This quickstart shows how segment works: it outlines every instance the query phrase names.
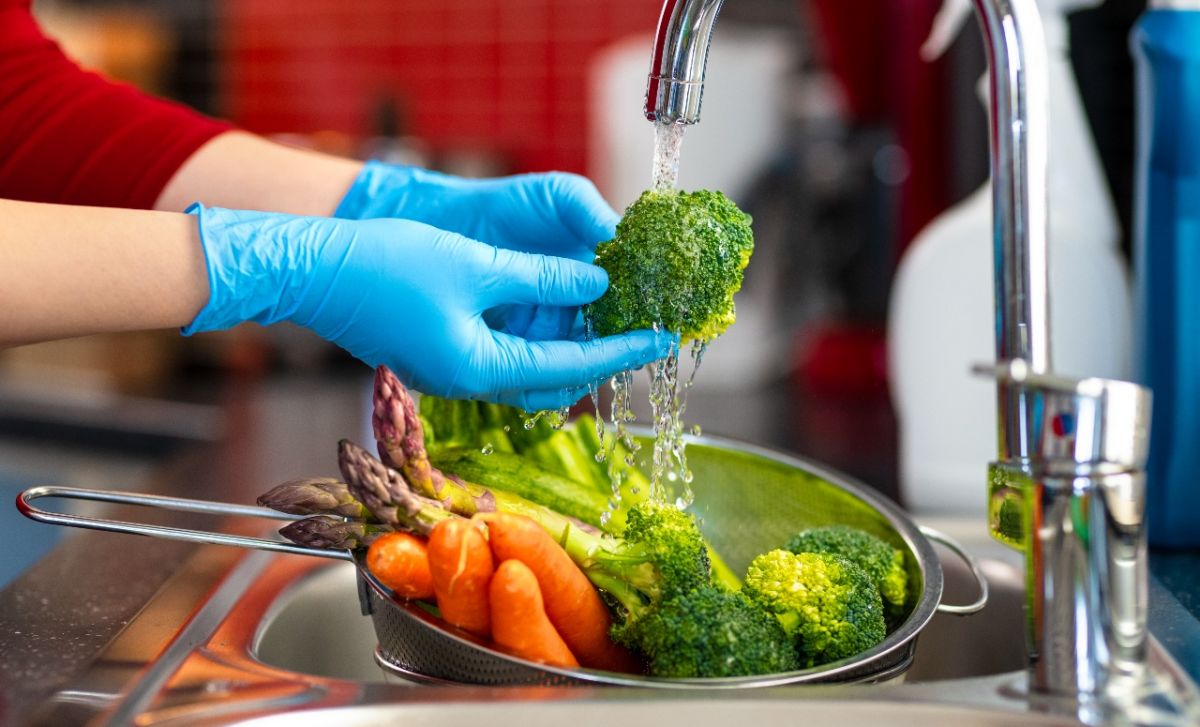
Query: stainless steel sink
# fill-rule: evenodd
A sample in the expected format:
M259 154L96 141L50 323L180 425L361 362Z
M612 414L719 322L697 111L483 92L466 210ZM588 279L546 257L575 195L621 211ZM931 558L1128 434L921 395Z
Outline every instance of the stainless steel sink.
M681 701L661 698L650 702L599 702L537 705L535 710L526 703L476 704L461 705L452 710L436 704L392 704L276 715L240 723L244 727L374 727L387 724L421 725L425 727L455 726L475 723L506 727L608 727L614 724L688 725L692 727L724 727L746 721L750 714L756 727L791 727L798 724L836 724L842 727L876 727L889 724L904 724L955 727L1009 727L1018 721L1023 725L1068 725L1076 723L1066 718L1034 713L1016 714L934 704L885 700L800 700L781 697L773 700L760 698Z
M293 555L246 554L220 581L166 651L158 654L117 699L102 698L111 671L92 669L93 679L61 695L46 724L83 723L74 717L82 708L88 715L103 714L108 723L215 725L245 724L254 727L286 725L465 724L484 715L494 725L611 724L615 718L637 724L660 722L701 727L753 716L755 724L838 723L845 726L905 723L934 725L1079 724L1077 716L1049 708L1024 694L1023 581L1019 555L976 535L977 524L932 523L959 539L981 560L993 593L986 611L969 617L937 616L920 635L914 663L902 677L888 684L796 686L726 692L702 692L594 687L444 687L410 684L387 678L374 662L375 639L370 619L359 614L354 570L349 564ZM967 603L977 595L966 567L950 557L944 558L947 603ZM123 634L100 661L113 667L138 663L135 634ZM194 597L175 599L170 587L160 597L194 605ZM229 549L209 547L199 552L230 555ZM1151 660L1162 656L1152 643ZM147 618L159 612L152 603Z

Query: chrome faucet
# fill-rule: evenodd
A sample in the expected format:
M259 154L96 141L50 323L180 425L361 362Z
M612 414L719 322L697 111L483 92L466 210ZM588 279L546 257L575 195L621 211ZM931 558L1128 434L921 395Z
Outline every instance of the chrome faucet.
M1048 266L1048 65L1041 21L1035 0L972 0L989 56L989 125L993 202L996 366L986 370L996 378L998 403L998 457L990 471L1020 506L1027 574L1029 691L1079 705L1112 699L1118 702L1134 693L1145 657L1146 565L1143 478L1150 392L1127 382L1061 379L1050 374ZM698 123L710 37L723 0L665 0L657 31L645 102L646 118L660 124Z

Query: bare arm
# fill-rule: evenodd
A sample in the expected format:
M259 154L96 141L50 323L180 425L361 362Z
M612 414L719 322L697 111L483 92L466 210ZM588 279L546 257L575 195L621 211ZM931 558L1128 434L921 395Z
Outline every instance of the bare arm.
M40 204L0 200L0 216L4 229L0 247L0 347L103 332L187 326L208 300L208 281L195 218L178 213L197 200L207 205L324 216L332 213L362 167L359 162L279 145L244 132L229 132L213 138L188 159L160 194L154 211Z
M181 211L197 200L209 206L280 212L304 215L327 216L332 214L362 168L360 162L277 144L245 132L232 131L214 137L188 159L164 188L154 206L158 210Z
M0 217L4 227L0 239L0 339L0 347L103 332L178 327L188 324L208 300L208 282L195 217L175 213L41 204L0 200Z

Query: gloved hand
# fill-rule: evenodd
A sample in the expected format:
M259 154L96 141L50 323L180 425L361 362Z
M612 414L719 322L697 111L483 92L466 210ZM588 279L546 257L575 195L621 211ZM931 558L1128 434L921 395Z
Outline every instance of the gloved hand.
M645 330L592 341L559 340L534 341L488 327L482 314L514 305L578 306L599 297L607 287L607 275L601 268L575 260L503 250L420 222L392 219L352 221L192 206L188 212L197 216L210 284L210 300L183 333L223 329L248 320L266 325L286 320L310 329L372 366L386 363L416 390L444 397L487 399L531 410L560 408L580 399L589 384L666 355L671 337Z
M488 179L469 179L413 168L368 161L335 212L334 217L353 219L395 217L418 221L505 249L565 257L591 263L597 243L613 238L618 217L588 179L577 175L560 173L529 174ZM576 308L555 306L513 306L494 313L504 319L501 328L531 339L564 338L581 325Z

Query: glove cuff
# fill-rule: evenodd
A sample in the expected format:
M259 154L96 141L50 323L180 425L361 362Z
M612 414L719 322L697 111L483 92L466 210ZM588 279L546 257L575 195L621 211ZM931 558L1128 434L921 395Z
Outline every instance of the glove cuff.
M356 220L389 216L403 216L397 213L405 195L404 190L412 180L415 172L414 168L397 166L375 161L367 161L333 214L337 218Z
M269 213L210 208L196 202L184 212L196 217L205 259L210 293L208 302L188 325L181 329L183 335L226 329L247 321L268 325L287 319L299 305L305 274L302 257L289 255L284 242L289 236L289 227L305 219Z

